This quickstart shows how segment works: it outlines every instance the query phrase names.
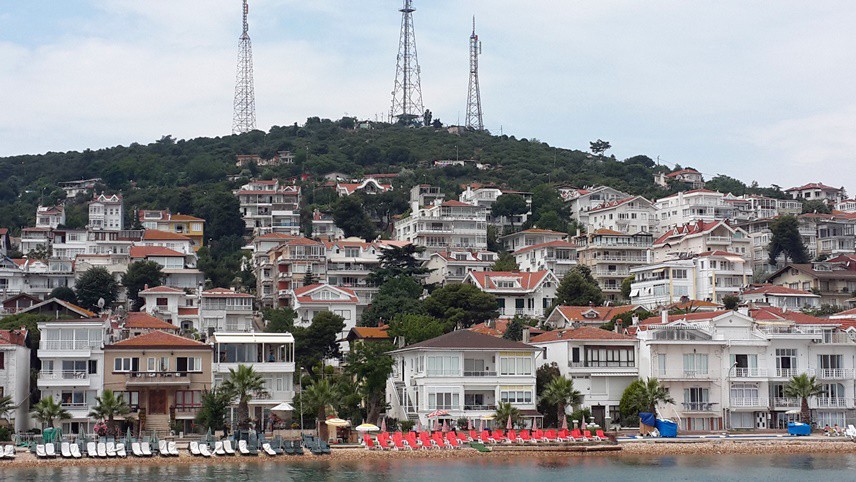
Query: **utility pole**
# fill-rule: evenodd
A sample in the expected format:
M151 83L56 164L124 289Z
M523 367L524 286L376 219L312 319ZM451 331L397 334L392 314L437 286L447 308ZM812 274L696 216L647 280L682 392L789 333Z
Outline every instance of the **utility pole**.
M480 93L478 73L478 57L481 53L481 44L475 30L475 17L473 17L473 29L469 40L470 68L466 115L466 127L475 130L480 131L484 130Z
M233 107L233 117L232 130L233 134L238 134L248 132L256 128L255 102L254 92L253 69L251 40L248 31L248 7L247 0L243 0L243 30L240 38L235 93Z
M417 55L415 33L412 14L415 10L412 6L412 0L404 0L403 8L399 10L402 14L399 48L397 59L396 74L390 113L390 122L398 121L407 124L415 124L424 112L421 89L419 64Z

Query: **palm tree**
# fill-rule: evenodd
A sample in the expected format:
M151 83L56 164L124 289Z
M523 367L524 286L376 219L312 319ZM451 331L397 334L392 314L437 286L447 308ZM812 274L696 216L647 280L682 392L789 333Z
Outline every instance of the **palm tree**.
M113 391L109 389L104 389L101 396L96 396L96 404L87 415L96 419L107 420L108 429L108 433L115 435L117 434L114 420L116 416L127 416L131 411L130 407L121 394L117 397Z
M806 373L793 377L783 389L784 394L789 397L801 398L801 421L804 423L810 423L810 411L808 401L810 397L816 396L826 393L821 384L816 383L816 376L809 377Z
M327 407L333 404L341 395L337 386L326 379L315 380L310 386L304 388L301 394L301 400L310 411L315 411L319 426L319 435L323 440L327 440L327 426L325 422L327 413Z
M12 400L11 394L8 396L0 397L0 418L5 417L9 412L13 411L16 407Z
M670 404L675 403L673 398L669 394L668 390L663 386L659 382L656 378L650 378L640 384L635 395L637 399L636 402L637 406L643 407L649 412L656 413L656 407L659 403Z
M267 395L263 377L259 374L250 366L243 365L238 366L237 370L230 368L230 376L228 380L223 383L222 387L226 392L231 393L232 397L238 399L238 426L245 429L249 424L249 401L254 397L258 397Z
M557 410L557 420L561 421L566 412L566 406L570 405L575 408L582 403L583 397L580 391L574 389L573 380L560 376L551 380L545 388L542 394L541 398L546 404L556 406Z
M54 418L62 420L71 418L71 414L55 401L51 395L43 398L33 406L32 413L35 418L41 423L43 428L47 425L49 427L53 427Z
M495 420L497 425L501 426L507 423L510 416L513 425L519 421L520 415L520 411L510 403L504 403L500 402L497 406L495 414Z

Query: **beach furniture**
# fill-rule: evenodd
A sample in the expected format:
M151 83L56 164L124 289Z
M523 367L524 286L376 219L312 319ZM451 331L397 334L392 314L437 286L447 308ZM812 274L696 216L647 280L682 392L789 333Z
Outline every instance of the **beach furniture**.
M296 454L294 445L291 440L286 440L283 444L283 449L286 455L294 456Z
M560 429L557 434L556 440L559 442L564 442L571 441L572 439L568 430L566 429Z
M583 433L584 438L588 440L592 440L594 438L591 433L590 430L584 430Z
M413 450L404 442L404 438L397 432L392 438L394 446L394 450Z
M226 455L226 453L224 449L223 444L221 441L216 441L215 444L213 453L216 455Z
M444 439L442 433L440 432L434 432L432 436L432 440L438 447L443 448L448 448L449 446L448 442Z
M418 439L424 449L436 448L433 442L432 442L428 433L423 431L424 432L419 432Z
M97 452L96 443L94 442L87 442L86 448L87 450L87 456L93 458L99 457L98 456Z
M462 443L467 443L473 440L464 432L462 431L456 433L457 437L456 438Z
M114 442L106 442L105 445L105 451L108 457L116 457L117 455Z
M556 442L558 438L557 431L553 429L549 429L544 432L542 439L545 442Z
M189 444L188 449L191 454L195 456L201 456L201 452L199 449L199 445L197 441L190 441ZM135 447L136 443L132 444L132 449L134 450L134 454L137 455L137 451L138 447Z
M477 432L473 430L469 430L471 431L468 431L468 436L471 442L472 441L477 441L479 440L479 436Z
M292 440L292 445L294 452L294 454L300 456L304 455L303 446L300 440L294 440L293 442Z
M533 440L529 430L522 430L518 435L518 436L522 443L532 442L536 442L538 440Z
M239 440L238 443L238 452L242 455L247 456L251 455L247 445L247 441L245 440Z
M45 445L41 444L37 444L36 447L36 456L39 458L47 458L46 450Z
M54 443L47 443L46 442L45 447L46 456L50 458L53 458L57 456L56 449L56 447Z
M107 445L103 442L99 442L96 444L98 457L103 458L107 457L106 446Z
M176 456L176 457L180 455L178 451L176 442L172 441L171 441L167 444L168 453L172 456Z
M236 453L233 447L232 442L232 441L227 439L223 441L223 448L226 454L229 455L236 455Z
M16 458L15 447L12 445L6 445L3 452L5 458L12 459Z
M585 441L587 440L580 431L579 429L573 429L570 433L570 438L574 441Z
M404 436L405 440L410 447L411 449L415 450L420 449L421 445L418 440L417 441L416 434L413 432L409 432Z
M158 451L161 456L170 456L167 445L167 441L163 440L159 440L158 443Z
M608 438L605 434L602 429L597 429L595 433L596 437L597 440L601 440L602 441L607 439Z
M151 444L148 442L142 442L141 445L141 450L143 454L144 455L148 457L154 456L151 448Z
M70 451L74 459L75 458L82 458L83 454L81 452L81 448L79 444L78 443L74 443L70 445Z
M461 446L458 439L454 433L449 431L446 435L446 439L448 444L450 448L455 449L460 449Z
M199 450L203 457L210 457L215 454L212 453L208 444L202 443L203 444L199 444Z
M144 457L145 456L142 451L140 442L132 442L131 447L133 455L139 457ZM190 450L193 455L199 455L198 450L198 443L194 442L191 442ZM196 453L192 453L194 452L194 444L196 444Z
M127 457L127 453L126 451L125 444L123 443L117 443L115 447L116 447L116 455L121 458L123 458Z
M490 440L490 433L486 430L482 430L478 435L477 440L481 442L482 443L488 443Z
M262 444L262 448L265 453L270 456L276 456L277 454L273 449L270 444L266 442Z
M371 437L367 434L363 434L363 443L365 447L369 450L378 450L381 448L376 445L375 444Z
M517 435L516 431L512 429L513 430L508 430L506 436L506 442L509 443L521 443L522 439Z
M67 442L62 442L61 445L60 449L60 453L63 458L71 458L73 457L71 453L69 443Z

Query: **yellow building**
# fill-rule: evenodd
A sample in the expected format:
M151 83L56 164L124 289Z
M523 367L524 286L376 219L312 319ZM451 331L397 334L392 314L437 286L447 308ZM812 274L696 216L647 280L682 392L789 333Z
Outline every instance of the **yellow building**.
M141 210L138 215L140 222L145 229L151 229L179 234L190 238L193 242L193 249L196 251L203 245L205 220L193 216L181 214L173 214L166 210Z

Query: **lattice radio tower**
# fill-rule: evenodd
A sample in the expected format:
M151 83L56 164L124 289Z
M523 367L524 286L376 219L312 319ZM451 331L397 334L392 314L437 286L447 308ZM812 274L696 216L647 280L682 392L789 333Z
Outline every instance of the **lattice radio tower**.
M402 14L401 28L394 89L392 93L392 105L390 113L390 121L396 120L406 123L412 123L424 114L420 80L420 70L418 62L412 13L416 10L411 6L413 0L404 0L403 8L399 10Z
M470 38L470 69L466 116L466 127L472 129L480 131L484 130L478 73L478 57L481 53L481 43L475 31L475 17L473 17L473 29Z
M251 40L248 31L248 7L247 0L243 0L243 30L240 38L236 82L233 110L233 117L232 130L233 134L245 133L255 129L256 125L252 54Z

